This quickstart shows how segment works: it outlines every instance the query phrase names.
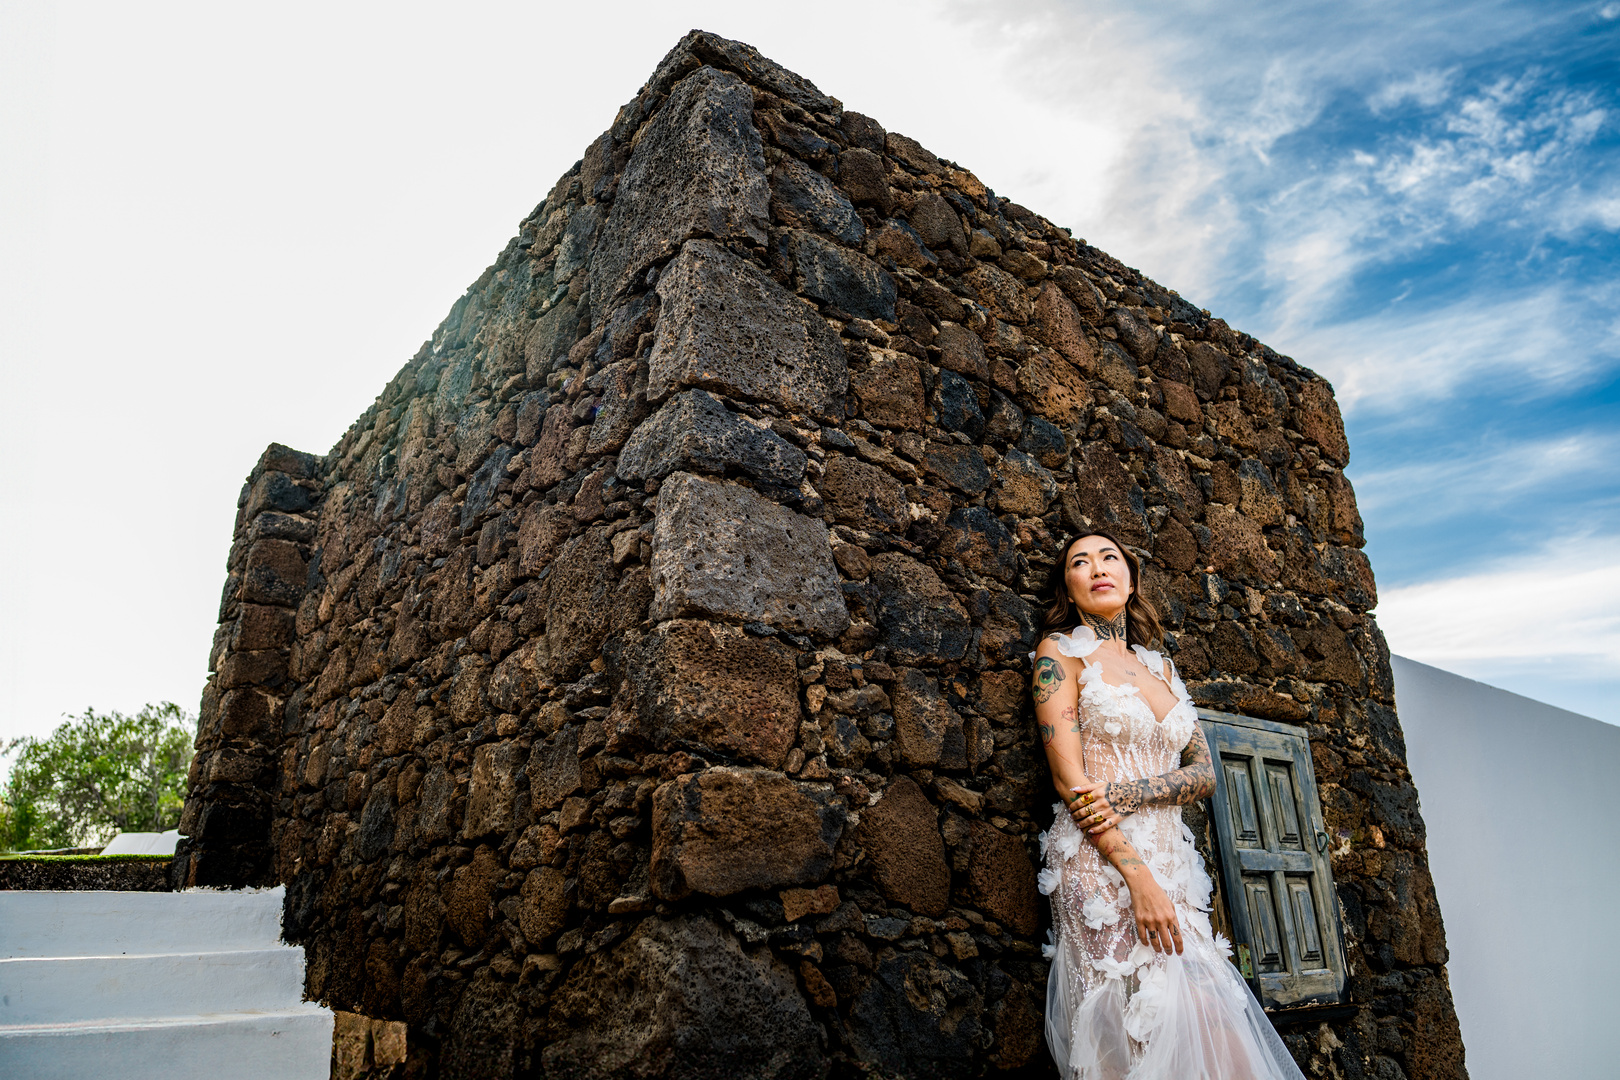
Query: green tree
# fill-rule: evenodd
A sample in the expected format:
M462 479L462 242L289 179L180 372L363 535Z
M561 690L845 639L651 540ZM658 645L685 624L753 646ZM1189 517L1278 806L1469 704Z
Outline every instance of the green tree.
M17 755L0 802L0 847L15 850L84 846L103 843L119 831L162 831L175 827L182 807L186 776L192 755L194 719L171 702L146 706L133 716L90 709L60 725L47 739L17 738L3 752Z

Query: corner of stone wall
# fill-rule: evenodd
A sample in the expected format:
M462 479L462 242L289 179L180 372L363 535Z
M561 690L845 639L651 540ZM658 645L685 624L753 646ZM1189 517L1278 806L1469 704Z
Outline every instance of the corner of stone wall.
M187 782L188 795L179 826L182 837L169 871L173 887L265 885L273 882L271 834L287 695L294 688L289 673L298 605L304 597L316 532L315 510L322 494L318 457L272 443L257 461L240 494L226 582L209 662L210 674L202 696L194 756Z

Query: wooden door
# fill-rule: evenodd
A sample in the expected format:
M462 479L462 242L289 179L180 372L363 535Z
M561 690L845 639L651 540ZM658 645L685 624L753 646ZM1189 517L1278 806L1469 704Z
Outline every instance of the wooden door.
M1200 709L1200 716L1217 763L1217 789L1211 809L1236 945L1247 946L1252 962L1252 984L1263 1006L1272 1007L1340 1001L1345 983L1342 938L1328 852L1329 840L1322 819L1307 736L1299 729L1276 723Z

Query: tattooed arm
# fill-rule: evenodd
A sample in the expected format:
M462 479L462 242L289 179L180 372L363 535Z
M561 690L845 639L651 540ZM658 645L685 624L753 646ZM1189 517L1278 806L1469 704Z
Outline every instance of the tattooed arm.
M1042 640L1037 650L1032 679L1032 691L1037 722L1055 788L1067 804L1076 798L1072 788L1089 781L1084 772L1078 717L1078 679L1067 658L1058 651L1053 639Z
M1215 773L1209 748L1202 729L1195 725L1191 738L1181 754L1181 768L1153 777L1091 785L1082 789L1082 793L1088 790L1096 796L1083 815L1077 814L1076 824L1096 835L1115 825L1125 816L1150 805L1188 805L1210 797L1215 789Z
M1078 804L1079 792L1095 786L1085 771L1078 714L1079 685L1077 664L1073 664L1058 651L1052 634L1038 646L1032 681L1036 717L1056 792L1072 812ZM1138 855L1116 830L1088 837L1122 874L1142 864Z
M1037 721L1056 790L1067 806L1074 807L1080 796L1074 789L1095 787L1084 771L1078 712L1078 670L1071 667L1050 638L1039 645L1031 684ZM1162 951L1181 951L1174 907L1139 855L1118 829L1111 827L1086 836L1123 877L1130 891L1134 922L1140 942Z

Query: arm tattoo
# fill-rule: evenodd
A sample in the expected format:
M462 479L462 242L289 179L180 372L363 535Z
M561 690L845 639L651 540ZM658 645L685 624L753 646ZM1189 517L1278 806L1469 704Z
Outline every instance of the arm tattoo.
M1049 657L1040 657L1036 663L1033 676L1033 689L1035 702L1039 704L1047 702L1057 690L1059 685L1065 678L1062 666Z
M1116 827L1093 839L1100 854L1114 865L1116 869L1122 873L1133 867L1146 867L1139 855L1119 831Z
M1116 639L1122 642L1127 642L1127 612L1123 608L1113 619L1104 619L1086 612L1081 612L1082 621L1093 630L1099 640L1104 641Z
M1182 768L1154 777L1110 783L1104 791L1108 801L1115 809L1125 813L1133 813L1148 805L1188 805L1209 797L1215 789L1215 774L1207 743L1201 729L1195 727L1192 738L1182 753Z

